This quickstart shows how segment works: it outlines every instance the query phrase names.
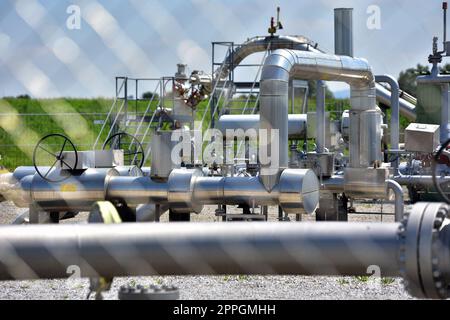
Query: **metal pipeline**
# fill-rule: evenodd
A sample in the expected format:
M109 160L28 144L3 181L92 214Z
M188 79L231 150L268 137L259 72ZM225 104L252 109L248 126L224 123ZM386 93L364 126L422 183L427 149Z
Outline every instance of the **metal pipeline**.
M399 98L399 112L410 121L415 121L417 116L416 114L414 102L415 104L417 101L416 99L400 89ZM391 97L392 95L390 91L380 84L376 83L376 96L377 100L387 106L391 107Z
M404 203L403 190L401 186L398 182L388 179L390 180L386 180L386 190L389 195L389 190L393 190L395 197L395 220L396 222L400 222L403 220L404 216Z
M303 36L285 36L282 35L278 36L259 36L251 38L242 44L237 46L235 50L229 52L224 61L225 61L224 67L220 71L220 66L215 72L215 79L219 76L222 79L228 76L229 72L233 70L237 66L248 56L254 53L260 52L264 52L268 50L284 49L303 50L311 50L317 52L322 52L317 48L317 44Z
M325 134L326 130L325 125L326 127L325 110L325 99L326 89L325 82L321 80L317 80L316 91L316 139L317 153L323 153L325 150Z
M315 223L311 222L295 223L238 223L229 224L213 223L194 223L160 224L148 223L98 224L18 226L5 225L0 227L0 280L48 278L66 278L68 267L78 266L82 277L115 276L162 275L257 274L338 275L365 275L374 266L380 269L382 276L402 276L410 291L415 297L436 298L446 298L450 296L447 289L450 282L450 221L448 217L449 206L441 203L418 203L409 209L404 223L341 223L337 222Z
M202 177L197 170L190 170L176 169L170 174L168 182L158 182L146 177L111 177L106 187L105 198L109 200L120 200L125 202L129 205L135 205L145 203L155 203L164 204L172 209L182 212L200 212L203 206L209 204L249 205L250 207L258 205L280 205L286 213L313 213L319 202L319 185L317 177L312 170L304 169L285 169L280 176L280 183L270 193L266 190L257 177Z
M351 88L351 103L352 107L350 121L350 127L353 132L350 136L350 167L367 167L372 165L374 161L381 161L381 135L376 121L371 121L372 117L377 117L377 113L375 101L375 82L371 69L366 60L344 56L329 55L321 53L289 50L274 50L266 59L261 73L260 86L260 129L266 129L268 136L272 138L272 131L278 133L278 144L272 149L272 141L267 143L267 148L273 152L278 152L278 169L272 161L261 164L260 176L265 187L270 191L278 182L280 172L288 166L288 79L295 78L309 80L326 80L347 82Z
M395 176L391 179L397 182L401 185L420 185L430 187L434 186L433 179L431 175L403 175L399 176ZM444 177L436 177L437 181L441 184L446 182L450 184L450 176L446 176Z
M389 75L375 75L375 81L380 82L384 82L389 84L391 88L391 96L390 100L391 110L390 135L391 149L398 150L399 148L399 138L400 134L399 132L400 128L399 126L400 118L399 120L400 115L399 110L399 85L396 79ZM398 158L392 162L392 166L397 174L399 162Z
M231 70L233 70L243 60L248 56L254 53L267 51L268 47L270 50L283 49L288 49L309 51L319 53L325 52L317 48L317 44L305 37L301 36L276 36L274 37L255 37L250 39L246 42L239 46L234 51L230 51L225 59L225 65L222 69L221 74L221 78L225 78ZM415 104L417 100L412 96L400 89L399 109L401 114L411 121L415 121L416 117ZM390 91L380 84L376 84L376 99L387 106L391 107L391 95ZM216 77L217 77L220 69L219 67L216 71Z
M246 131L250 129L255 130L259 130L260 118L260 114L252 115L222 115L216 122L216 129L220 130L224 136L227 130L232 130L234 131L240 129ZM289 139L300 140L306 138L307 120L307 114L288 114L288 135Z

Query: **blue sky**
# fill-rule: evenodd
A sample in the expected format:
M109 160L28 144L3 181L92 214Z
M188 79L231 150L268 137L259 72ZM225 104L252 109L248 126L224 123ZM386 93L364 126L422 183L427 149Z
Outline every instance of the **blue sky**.
M1 0L0 5L0 96L16 95L26 93L39 97L70 96L112 96L114 92L114 76L121 75L140 77L157 77L174 74L177 62L188 63L190 70L199 69L211 72L211 41L233 41L240 43L253 36L266 35L270 16L274 15L278 4L281 8L281 19L285 28L280 34L293 35L304 35L317 42L321 48L329 52L334 50L333 21L333 7L353 7L354 41L354 55L368 59L376 74L388 73L397 76L400 71L419 63L426 64L433 35L442 36L442 24L441 1L407 0L337 0L333 1L317 0L278 1L244 0L215 1L211 0L168 0L164 1L142 0L93 0ZM78 5L81 11L81 30L70 30L65 26L69 15L66 11L69 5ZM369 30L366 24L369 15L366 11L369 5L379 6L381 15L381 29ZM342 90L345 86L337 84L329 84L333 90Z

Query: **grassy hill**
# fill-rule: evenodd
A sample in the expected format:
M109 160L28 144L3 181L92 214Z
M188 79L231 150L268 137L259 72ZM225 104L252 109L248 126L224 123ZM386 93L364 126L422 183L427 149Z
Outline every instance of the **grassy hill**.
M51 133L62 133L69 137L79 150L87 150L91 149L100 131L104 119L109 111L113 100L108 98L86 99L72 98L50 99L6 98L0 100L0 165L12 170L21 165L32 165L32 154L34 147L40 138ZM334 120L342 110L349 108L349 101L345 99L327 99L327 110L331 112L331 116ZM148 105L147 101L141 101L137 102L131 101L128 106L128 112L142 114ZM197 120L200 120L208 101L204 101L197 106ZM100 140L100 148L109 130L108 122ZM315 111L315 101L311 99L308 103L308 111ZM301 113L300 107L301 103L296 101L295 113ZM407 126L407 121L402 118L402 127ZM206 124L210 121L209 110L206 117ZM234 104L242 107L245 102L239 102Z

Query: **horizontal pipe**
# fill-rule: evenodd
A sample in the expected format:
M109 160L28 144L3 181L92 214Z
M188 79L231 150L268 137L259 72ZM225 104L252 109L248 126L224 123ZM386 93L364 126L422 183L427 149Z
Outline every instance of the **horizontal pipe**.
M261 183L258 177L242 177L236 176L234 177L201 177L196 179L194 190L194 201L205 204L220 204L273 205L278 205L279 194L278 189L268 192Z
M420 185L430 187L434 186L433 179L431 175L403 175L401 176L394 176L392 179L402 185ZM450 176L445 176L447 177L437 177L437 179L438 183L442 183L446 182L450 183Z
M74 225L0 226L0 280L50 278L68 278L67 270L71 266L79 267L82 277L104 276L173 275L252 274L340 275L366 275L369 267L373 265L380 267L383 276L397 276L399 268L397 259L399 250L398 231L400 223L341 223L337 222L317 223L308 222L300 223L237 223L232 224L210 223L183 223L169 224L139 223Z
M410 101L414 101L413 100L412 96L408 95L408 98L402 97L402 93L400 93L399 104L399 110L400 114L407 118L407 119L411 121L415 121L417 116L415 109L415 105ZM376 99L380 102L387 106L391 107L391 92L382 85L377 83L376 86Z
M227 135L227 130L233 130L241 129L245 131L251 129L255 130L259 130L260 115L245 115L223 115L217 120L216 125L216 129L220 130L223 135ZM288 114L288 135L289 139L303 139L306 137L307 121L307 114Z
M111 177L105 188L105 200L123 200L129 205L136 205L148 203L163 203L167 202L168 196L168 183L154 180L147 176L139 177L122 177L119 176L115 177Z

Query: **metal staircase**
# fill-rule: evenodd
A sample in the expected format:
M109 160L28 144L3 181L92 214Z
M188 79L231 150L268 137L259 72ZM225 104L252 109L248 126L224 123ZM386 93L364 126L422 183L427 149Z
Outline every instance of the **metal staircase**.
M136 138L137 140L125 141L120 139L111 141L115 144L111 148L117 149L130 150L137 144L136 141L140 142L144 149L144 164L148 158L150 151L152 128L156 127L159 122L158 111L160 107L161 98L161 79L140 79L124 77L116 77L116 94L112 104L100 131L93 145L93 150L102 148L104 143L113 135L119 132L123 132ZM142 82L146 82L148 88L149 84L153 89L147 91L148 97L140 97L139 86ZM133 82L135 86L135 96L128 95L129 82Z

